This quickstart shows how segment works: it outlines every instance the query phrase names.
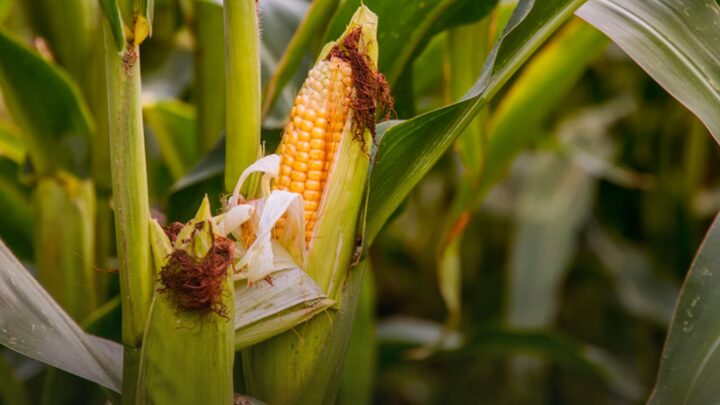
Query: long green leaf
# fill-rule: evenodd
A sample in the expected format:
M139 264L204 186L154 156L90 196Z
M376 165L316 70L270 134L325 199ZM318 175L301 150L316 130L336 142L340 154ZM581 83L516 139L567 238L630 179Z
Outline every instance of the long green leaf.
M20 182L18 178L20 167L5 159L0 159L0 212L11 213L13 215L0 215L0 236L15 253L22 259L29 260L32 256L32 243L34 219L32 214L31 189Z
M372 241L383 225L402 202L411 190L430 169L488 101L521 65L543 42L557 28L582 4L583 0L547 0L535 2L528 0L519 3L499 41L485 65L484 73L461 101L403 122L386 124L379 128L382 138L379 148L380 156L372 172L368 210L367 234Z
M197 161L199 154L195 123L195 111L191 106L176 100L170 100L144 105L143 112L146 122L158 142L163 159L167 165L174 179L178 180L190 170Z
M118 392L120 392L122 368L122 349L118 344L87 335L60 307L12 254L0 240L0 344L27 356L95 382Z
M717 316L717 309L720 305L720 296L717 292L720 286L720 214L710 228L688 272L670 327L654 392L649 400L649 404L705 404L715 402L720 396L720 387L717 383L717 376L720 370L720 320Z
M576 19L559 33L557 37L530 62L499 105L490 122L490 131L486 165L481 180L484 188L490 187L504 174L515 156L538 140L538 133L543 121L553 110L579 79L590 63L598 57L608 44L607 39L596 29Z
M636 1L631 0L591 0L576 13L605 33L674 97L700 118L716 139L720 143L720 47L720 5L714 0L673 1L669 0Z
M431 36L439 31L460 23L467 23L478 20L493 9L498 0L430 0L419 3L415 0L397 0L393 1L377 0L347 0L339 7L328 28L323 42L327 42L337 37L356 8L362 3L378 15L379 23L378 32L380 71L384 73L391 85L396 82L408 63L414 55Z
M100 2L101 8L109 23L115 45L118 52L124 51L126 45L125 32L119 6L117 0L99 0Z
M73 159L74 154L70 144L71 140L88 142L93 129L93 124L87 108L77 87L66 74L12 38L5 32L0 29L0 85L6 105L13 119L21 130L23 138L35 170L40 174L49 174L58 169L64 169L82 173L88 170L87 155Z
M7 124L0 122L0 157L5 157L17 164L22 164L25 157L26 150L14 126L7 125Z

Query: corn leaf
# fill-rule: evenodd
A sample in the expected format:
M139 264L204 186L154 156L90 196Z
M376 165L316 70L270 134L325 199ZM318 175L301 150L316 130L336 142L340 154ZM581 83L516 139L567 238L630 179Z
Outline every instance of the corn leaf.
M23 260L29 260L32 256L32 243L34 219L32 214L31 195L31 189L19 182L18 175L20 168L15 164L5 159L0 159L0 212L11 213L13 215L0 215L0 236L15 253Z
M483 352L498 354L510 354L525 353L537 357L554 361L565 368L593 377L603 383L615 394L633 401L640 401L644 392L644 388L636 378L612 355L597 347L577 342L561 334L552 332L527 332L499 329L481 329L470 336L466 347L453 353L456 356L469 356L473 353Z
M720 214L710 228L688 272L670 327L654 392L649 401L650 404L700 404L714 402L720 395L720 388L716 382L716 377L720 371L720 353L718 349L720 338L720 323L717 316L717 309L720 304L720 297L717 293L720 282L720 258L717 253L720 249Z
M566 157L556 152L542 152L528 157L524 162L525 175L522 181L522 189L517 197L516 232L512 247L509 270L506 321L513 328L538 330L553 325L560 304L558 297L563 296L559 292L578 240L578 232L590 215L596 187L595 176L579 167ZM609 158L614 149L607 136L607 127L633 110L623 100L584 111L578 116L563 123L557 131L563 142L581 144Z
M552 0L536 1L528 0L519 2L505 30L487 61L482 75L461 101L402 122L392 122L379 127L381 156L372 170L368 208L367 238L372 241L386 221L399 206L411 190L443 154L489 100L521 65L544 41L554 31L582 4L582 0Z
M195 122L195 110L190 106L180 101L174 100L169 100L145 105L143 111L145 120L155 138L158 142L161 154L174 179L178 180L192 168L199 158Z
M120 52L124 50L126 45L125 32L118 2L117 0L99 0L103 12L109 23L111 31L117 51Z
M483 187L488 188L503 176L515 156L539 140L538 133L547 116L553 111L579 79L592 61L596 59L609 43L602 33L575 18L530 62L516 82L512 86L493 114L489 127L489 139L485 169L482 176Z
M8 15L10 12L12 4L13 6L13 1L9 0L0 0L0 23L2 23Z
M9 159L19 165L23 163L26 152L25 147L22 142L16 128L13 126L0 122L0 157L4 157Z
M88 156L83 156L73 159L74 154L69 143L73 141L88 142L94 126L79 89L66 74L11 37L5 31L0 31L0 85L7 108L13 119L20 129L34 169L40 174L48 174L57 169L65 169L79 173L88 172Z
M0 344L27 356L97 383L115 391L120 392L122 369L122 347L116 343L88 335L69 317L13 255L0 240Z
M663 87L703 121L718 142L720 142L720 49L720 6L715 0L679 1L656 0L652 1L612 0L590 0L576 13L605 33Z
M363 1L357 0L348 0L340 5L325 34L324 44L338 37L353 13L361 3L378 15L379 24L378 32L380 71L384 73L391 86L395 83L417 50L421 49L433 34L457 24L478 20L492 10L498 0L433 0L422 2L420 6L416 0L398 0L394 1L372 0Z

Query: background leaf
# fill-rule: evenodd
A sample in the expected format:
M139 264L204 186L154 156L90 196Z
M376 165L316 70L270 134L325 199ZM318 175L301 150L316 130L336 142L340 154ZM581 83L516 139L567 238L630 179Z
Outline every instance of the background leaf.
M122 347L116 343L87 335L52 299L25 268L24 268L0 240L0 307L4 309L0 313L0 344L27 356L82 377L119 392L121 384L122 366Z
M0 86L3 92L3 97L13 119L20 129L34 168L39 174L47 174L56 169L62 168L82 174L88 171L87 153L87 148L79 148L73 142L85 145L89 141L93 126L88 110L77 87L64 73L12 38L5 31L0 31Z
M197 138L195 111L191 106L176 100L170 100L144 105L143 110L144 118L158 143L163 158L175 180L179 179L189 171L195 164L199 155L198 136Z
M485 65L484 73L462 100L456 103L400 123L389 123L377 128L381 139L379 147L380 155L373 168L371 176L367 231L369 240L373 240L383 225L417 183L430 169L479 111L521 65L555 29L561 25L583 1L552 0L535 3L531 1L520 1L506 29Z
M696 114L704 123L716 139L720 143L720 116L717 112L720 107L720 15L720 5L714 0L680 1L668 1L662 0L639 2L628 0L590 0L576 13L605 33L675 98Z
M708 232L688 273L677 304L666 342L656 386L649 403L654 404L699 404L710 403L716 400L720 394L720 388L716 383L716 377L720 371L720 352L717 347L720 340L720 322L717 316L717 309L720 305L720 296L717 292L720 281L720 216L715 219Z

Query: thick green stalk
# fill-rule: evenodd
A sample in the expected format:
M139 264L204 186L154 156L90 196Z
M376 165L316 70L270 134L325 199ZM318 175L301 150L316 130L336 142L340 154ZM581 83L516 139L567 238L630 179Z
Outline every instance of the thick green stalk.
M132 403L131 394L135 384L132 377L136 372L137 365L132 363L139 357L134 352L140 349L153 289L153 279L150 265L149 222L149 210L144 139L140 95L140 70L137 46L128 44L122 55L118 53L109 25L104 23L106 66L108 93L111 165L113 197L122 302L123 342L125 347L124 392L124 403Z
M226 87L225 60L225 46L223 24L223 9L216 3L206 0L194 0L195 12L194 26L197 42L195 53L197 97L197 121L200 144L203 154L208 152L214 145L220 137L225 126L225 92Z
M227 191L232 191L243 170L258 158L261 129L261 88L258 17L256 0L225 0L224 4L225 20L226 60L226 146L225 187Z

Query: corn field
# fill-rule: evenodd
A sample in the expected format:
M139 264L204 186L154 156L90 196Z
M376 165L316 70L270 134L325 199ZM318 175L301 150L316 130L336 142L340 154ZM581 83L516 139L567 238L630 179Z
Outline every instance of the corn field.
M720 0L0 0L0 405L131 404L714 404L720 402L720 225L716 219L720 208L720 104Z

